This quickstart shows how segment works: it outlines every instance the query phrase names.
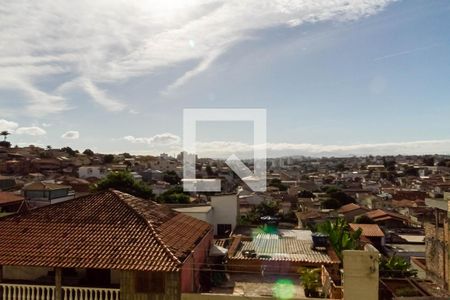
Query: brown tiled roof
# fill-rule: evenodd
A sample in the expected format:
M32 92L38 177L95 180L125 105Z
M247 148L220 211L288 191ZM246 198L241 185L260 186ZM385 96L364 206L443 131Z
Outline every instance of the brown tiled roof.
M5 204L11 204L20 202L24 200L24 197L10 192L0 192L0 205Z
M366 208L356 204L352 203L348 204L347 204L338 209L338 212L344 214L358 209L368 210Z
M349 225L352 230L355 231L361 228L362 232L362 236L371 237L384 237L384 233L383 232L377 224L360 224L350 223Z
M116 191L105 191L14 215L0 218L0 265L43 266L49 267L118 269L123 270L177 271L184 260L196 246L211 230L211 226L207 223L179 213L159 204Z
M373 220L378 221L384 220L392 218L396 219L400 219L405 221L409 221L409 218L403 215L396 213L388 211L385 211L380 209L376 209L376 210L369 211L366 215Z
M413 200L404 199L402 200L392 200L391 202L393 207L401 207L399 208L408 207L416 207L419 205Z

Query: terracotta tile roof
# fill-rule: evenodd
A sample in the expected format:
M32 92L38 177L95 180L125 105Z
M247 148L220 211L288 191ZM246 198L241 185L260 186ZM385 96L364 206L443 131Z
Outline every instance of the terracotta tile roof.
M360 209L367 210L366 208L356 204L352 203L348 204L347 204L338 209L338 212L343 214L356 210Z
M413 200L404 199L402 200L392 200L391 203L393 207L401 207L399 208L408 207L416 207L419 205Z
M5 204L3 205L18 203L23 201L24 199L24 197L20 195L14 194L16 193L6 192L0 192L0 205Z
M211 226L207 223L176 212L156 203L116 191L107 191L90 195L6 217L0 219L0 265L15 265L30 266L95 268L129 270L168 271L177 271L190 252L211 230Z
M322 218L323 216L323 214L317 211L313 210L309 211L303 212L296 212L296 216L301 220L314 219Z
M385 211L380 209L376 209L376 210L369 211L366 215L373 220L378 221L380 221L390 219L400 219L404 221L409 221L409 218L403 215L396 213L388 211Z
M359 229L360 227L362 230L362 236L371 237L384 237L384 233L383 232L377 224L360 224L350 223L349 225L352 230L355 231Z

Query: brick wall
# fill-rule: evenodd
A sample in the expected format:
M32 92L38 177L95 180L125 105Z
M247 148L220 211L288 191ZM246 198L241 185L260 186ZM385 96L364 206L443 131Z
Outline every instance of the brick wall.
M426 223L424 224L426 240L425 238L425 254L427 270L426 271L428 278L434 281L444 287L446 287L448 283L449 261L448 243L443 242L448 240L448 226L446 223L443 227L437 228L433 223Z

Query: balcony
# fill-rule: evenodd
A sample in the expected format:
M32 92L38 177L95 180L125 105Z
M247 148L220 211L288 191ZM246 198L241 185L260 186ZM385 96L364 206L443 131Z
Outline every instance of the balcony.
M22 284L0 283L1 300L17 300L21 299L34 300L57 300L56 291L56 287L53 285L38 285ZM116 288L95 288L87 287L61 286L61 295L60 300L120 300L120 289Z

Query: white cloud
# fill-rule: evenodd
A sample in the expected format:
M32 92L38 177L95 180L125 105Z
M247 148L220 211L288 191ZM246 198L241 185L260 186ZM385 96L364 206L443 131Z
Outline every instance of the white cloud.
M64 139L73 139L71 140L79 139L80 136L79 131L68 131L64 133L61 137Z
M24 135L39 136L46 135L46 131L39 127L34 126L30 127L21 127L16 129L18 130L15 130L15 133L20 135Z
M398 142L365 144L341 145L331 145L300 143L296 144L292 143L268 143L266 146L268 156L271 157L293 155L316 156L336 156L359 155L379 155L412 154L449 154L450 144L450 140L426 140L424 141ZM227 157L234 153L240 154L240 157L250 157L254 147L252 145L238 142L232 142L216 141L207 143L203 142L197 143L198 152L201 156L220 157ZM264 145L257 145L256 147L264 147Z
M167 91L180 87L191 79L209 68L216 58L238 42L251 36L255 31L278 26L292 26L330 20L345 21L373 15L394 0L344 0L324 1L310 0L296 1L276 0L270 1L248 0L200 0L192 1L142 0L54 1L50 0L34 1L17 0L0 2L0 79L0 89L19 89L27 98L26 112L35 116L59 112L72 108L68 103L69 89L58 88L54 90L44 89L39 81L48 78L59 80L70 78L61 83L61 88L73 81L72 89L86 91L94 101L112 111L122 110L127 106L124 102L107 94L107 84L121 83L131 78L153 73L189 61L198 63L190 70L185 70L182 75L167 87Z
M18 124L16 122L8 121L4 119L0 119L0 131L9 131L11 132L18 127Z
M175 145L179 145L181 140L179 136L169 133L161 133L163 134L158 134L151 137L141 137L127 136L123 137L123 139L132 143L139 144L146 144L154 147L167 146Z
M268 157L275 157L293 155L316 156L337 156L360 155L386 155L405 154L409 155L424 154L450 154L450 140L445 139L443 140L432 140L401 142L364 144L341 145L332 145L301 143L269 143L265 145L253 145L240 142L226 141L196 142L197 153L202 157L227 158L232 154L236 154L241 158L247 158L252 157L254 147L266 147ZM178 136L168 133L167 133L148 138L139 138L131 136L127 136L122 139L135 144L143 144L150 145L151 150L164 152L165 151L182 151L181 139Z

